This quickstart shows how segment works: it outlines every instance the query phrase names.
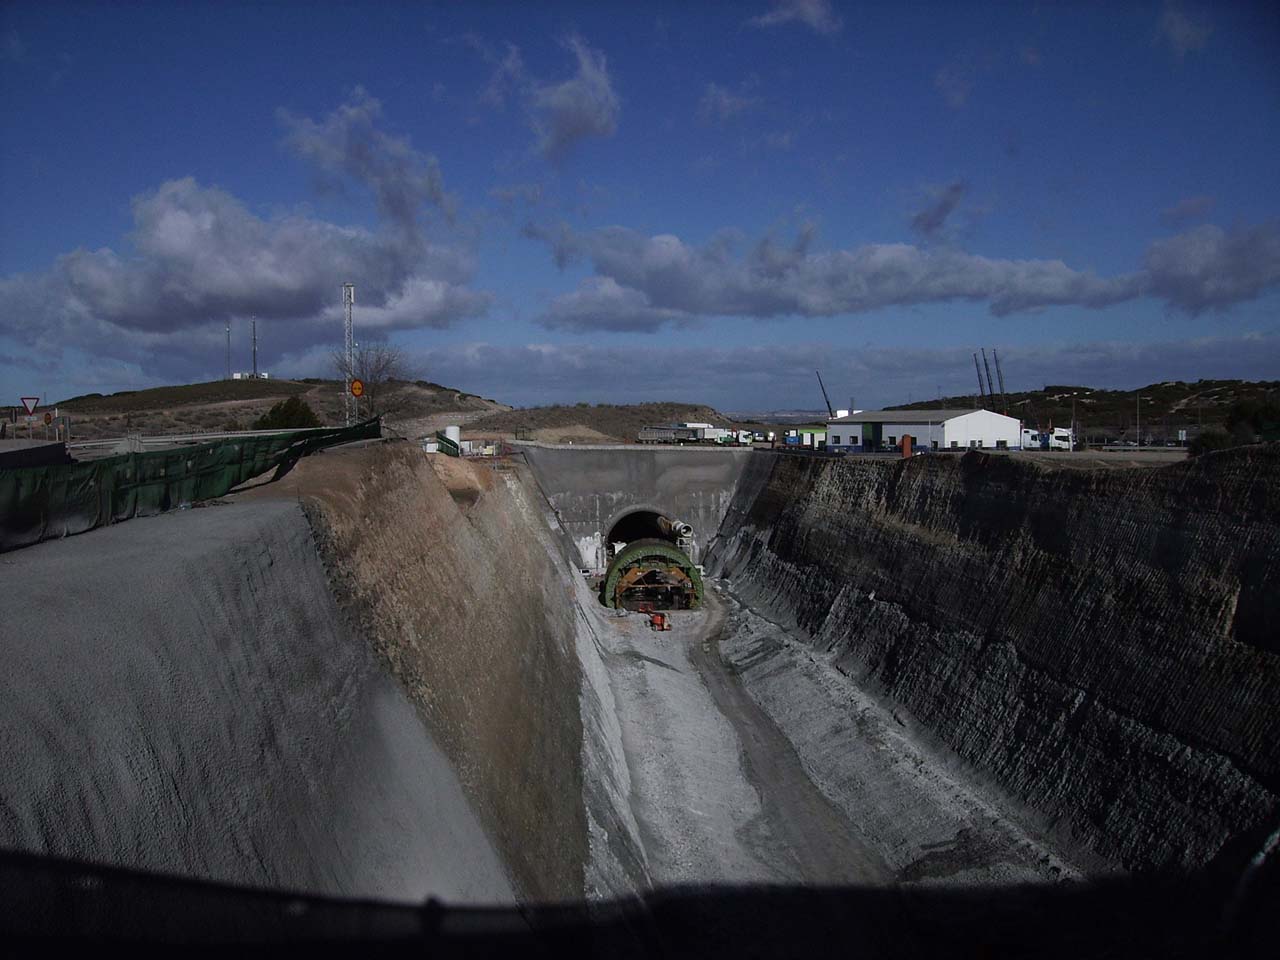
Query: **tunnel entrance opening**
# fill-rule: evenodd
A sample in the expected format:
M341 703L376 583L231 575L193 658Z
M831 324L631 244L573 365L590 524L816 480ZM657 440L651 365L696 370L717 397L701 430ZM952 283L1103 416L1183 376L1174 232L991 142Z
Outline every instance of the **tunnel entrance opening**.
M646 510L637 510L620 517L608 531L607 540L608 544L621 543L629 543L642 539L660 539L666 536L661 527L662 515L654 511Z

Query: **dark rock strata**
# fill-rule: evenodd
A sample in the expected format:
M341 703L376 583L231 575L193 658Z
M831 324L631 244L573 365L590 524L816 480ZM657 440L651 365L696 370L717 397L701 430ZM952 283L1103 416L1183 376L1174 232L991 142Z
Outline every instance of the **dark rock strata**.
M1226 451L1160 469L1095 471L1047 470L1025 460L980 454L887 461L758 455L747 468L709 558L710 573L730 577L740 597L812 639L846 673L903 706L944 745L1012 796L1055 823L1061 834L1130 869L1192 868L1208 863L1234 840L1267 828L1280 806L1280 444Z

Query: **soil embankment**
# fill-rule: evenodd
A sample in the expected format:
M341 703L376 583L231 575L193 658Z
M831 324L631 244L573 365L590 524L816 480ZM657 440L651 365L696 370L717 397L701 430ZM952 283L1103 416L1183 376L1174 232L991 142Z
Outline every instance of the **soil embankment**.
M626 799L629 790L610 693L580 608L575 565L544 519L549 508L522 467L475 465L442 457L429 458L409 445L390 445L302 464L287 487L306 500L340 603L403 686L444 749L523 894L532 900L549 901L631 892L644 874Z
M1280 802L1280 656L1274 598L1280 591L1280 447L1273 445L1229 451L1157 470L1045 471L1026 461L982 455L883 462L757 455L744 474L708 562L711 574L729 579L736 596L803 640L810 654L891 703L901 721L1078 848L1130 869L1196 868L1266 829ZM786 669L785 648L738 651L765 675Z

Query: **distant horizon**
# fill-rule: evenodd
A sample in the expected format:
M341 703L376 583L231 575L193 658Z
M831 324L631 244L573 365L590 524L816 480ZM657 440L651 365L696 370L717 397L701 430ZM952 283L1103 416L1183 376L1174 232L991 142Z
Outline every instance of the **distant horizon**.
M670 397L640 400L579 401L539 404L512 405L500 396L477 393L454 385L421 377L415 377L396 381L407 383L430 383L440 387L510 406L514 410L586 404L590 406L635 406L647 404L667 404L711 408L725 416L752 415L793 416L813 414L820 417L827 412L824 407L748 408L722 407L696 399L678 399ZM1038 388L1006 390L1006 395L1046 393L1052 388L1128 393L1181 384L1192 386L1203 382L1280 389L1280 380L1252 380L1240 378L1199 378L1195 380L1179 379L1156 380L1129 388L1100 387L1081 383L1047 383ZM227 381L225 376L217 379L164 384L136 389L124 389L110 392L94 391L62 398L51 402L40 401L42 407L56 406L95 396L107 397L162 389L201 385ZM913 404L974 398L987 402L991 396L980 397L976 392L935 396L856 408L860 410L884 409ZM301 382L317 381L337 383L342 382L334 377L306 376L302 377L266 377L266 381ZM843 405L832 400L832 409L846 409ZM15 406L1 402L0 406Z

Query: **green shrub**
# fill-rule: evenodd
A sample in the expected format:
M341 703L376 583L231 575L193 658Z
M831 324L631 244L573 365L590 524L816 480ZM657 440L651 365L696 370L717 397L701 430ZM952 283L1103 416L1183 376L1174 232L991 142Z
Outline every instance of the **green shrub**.
M1195 457L1207 452L1228 448L1237 445L1236 441L1225 430L1217 429L1209 429L1203 431L1189 443L1188 448L1189 456Z
M312 409L305 401L296 396L292 396L276 404L265 414L253 422L252 429L258 430L320 427L321 423Z

